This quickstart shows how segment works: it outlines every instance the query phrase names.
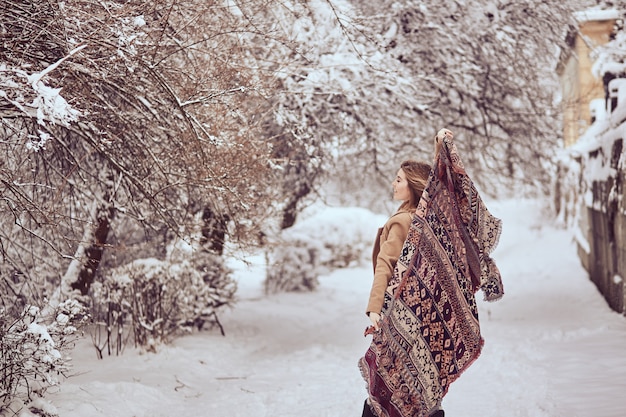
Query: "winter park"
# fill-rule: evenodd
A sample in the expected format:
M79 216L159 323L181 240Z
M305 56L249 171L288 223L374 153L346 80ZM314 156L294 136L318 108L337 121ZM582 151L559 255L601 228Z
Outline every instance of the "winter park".
M626 2L603 0L442 0L357 2L349 0L105 0L3 0L0 13L0 417L293 417L622 417L626 415L626 159L623 147L626 125Z

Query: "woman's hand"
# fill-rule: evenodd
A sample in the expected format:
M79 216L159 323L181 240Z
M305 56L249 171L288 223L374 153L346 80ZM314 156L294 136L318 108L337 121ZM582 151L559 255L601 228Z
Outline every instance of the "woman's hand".
M453 133L449 129L443 128L438 131L436 138L439 141L443 141L443 139L447 136L451 138L453 137Z
M371 321L374 328L374 330L378 331L380 328L380 322L381 318L380 314L372 312L368 312L370 313L368 315Z
M364 332L364 336L366 336L370 334L374 334L376 332L380 330L380 326L381 316L379 313L369 312L367 314L370 319L372 323L372 325L367 327Z
M449 129L443 128L444 129L440 129L436 136L434 141L435 143L435 158L440 151L444 138L447 138L445 137L451 138L453 137L453 133Z

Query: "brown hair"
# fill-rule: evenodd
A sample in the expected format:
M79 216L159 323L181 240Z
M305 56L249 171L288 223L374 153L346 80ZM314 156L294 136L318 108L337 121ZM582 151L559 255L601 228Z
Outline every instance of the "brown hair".
M400 209L414 210L416 209L422 194L425 188L427 180L431 170L431 165L425 162L411 160L403 161L400 167L406 176L410 192L410 199L404 202L400 207Z

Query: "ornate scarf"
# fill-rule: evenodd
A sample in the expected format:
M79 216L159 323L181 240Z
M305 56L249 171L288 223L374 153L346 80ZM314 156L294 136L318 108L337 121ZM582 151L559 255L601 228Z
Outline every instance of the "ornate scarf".
M438 408L450 385L480 354L483 344L479 323L475 294L481 288L487 301L494 301L503 297L503 287L499 271L489 255L497 245L501 230L501 221L490 214L465 170L452 139L445 138L437 156L386 293L382 316L381 330L376 332L366 329L366 334L373 333L373 340L364 357L359 360L359 367L368 387L370 404L379 417L426 417Z

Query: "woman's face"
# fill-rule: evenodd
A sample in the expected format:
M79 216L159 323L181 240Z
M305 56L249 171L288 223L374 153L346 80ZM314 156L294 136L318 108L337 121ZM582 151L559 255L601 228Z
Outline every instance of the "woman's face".
M402 201L406 201L410 200L411 195L410 194L409 186L404 171L401 169L399 169L396 177L392 183L393 191L393 196L394 200Z

